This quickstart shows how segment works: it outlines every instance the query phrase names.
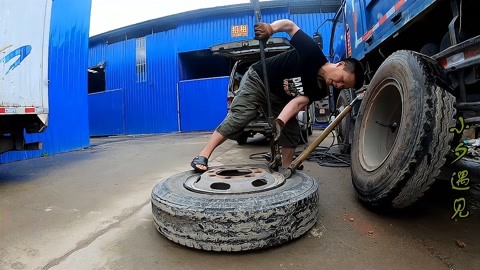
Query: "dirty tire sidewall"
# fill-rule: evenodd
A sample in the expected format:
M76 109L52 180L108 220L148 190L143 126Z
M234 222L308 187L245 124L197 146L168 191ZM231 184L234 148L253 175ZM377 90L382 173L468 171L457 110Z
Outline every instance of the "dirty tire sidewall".
M353 133L354 121L350 113L344 117L340 123L335 129L337 136L338 143L338 147L342 154L350 154L351 144L350 140ZM353 94L353 90L348 89L341 90L337 100L336 105L337 115L348 105L349 105L352 100Z
M244 133L241 133L239 137L238 137L236 141L237 141L237 144L242 145L246 144L249 136L250 135L246 132L242 132Z
M449 132L449 128L455 126L455 98L449 93L438 86L437 80L444 75L438 68L437 64L424 56L410 51L398 51L385 60L376 73L361 104L355 127L354 138L351 153L352 163L351 168L353 185L360 199L370 206L381 208L405 208L419 199L434 181L445 161L445 157L450 150L450 143L454 135ZM365 127L370 123L375 122L379 116L369 114L369 110L375 106L376 98L383 89L387 81L393 81L399 84L398 92L401 97L401 119L394 144L384 161L375 169L365 167L365 161L370 149L365 148L367 137L370 131ZM382 144L381 138L377 144Z
M194 171L187 171L161 180L153 189L151 201L155 225L158 231L168 239L185 246L198 249L218 251L239 251L256 249L279 245L286 242L299 237L305 233L316 223L318 216L318 184L316 180L300 172L295 173L281 186L271 190L248 194L232 194L228 195L196 193L188 190L182 185L188 177L193 175ZM258 167L263 165L251 165Z
M308 136L309 138L308 132L308 128L304 130L300 130L300 139L299 144L307 144L308 142Z

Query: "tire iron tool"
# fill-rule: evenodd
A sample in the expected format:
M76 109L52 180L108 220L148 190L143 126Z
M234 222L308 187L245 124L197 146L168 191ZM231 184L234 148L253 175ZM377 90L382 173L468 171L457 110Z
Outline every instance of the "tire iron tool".
M270 91L267 73L266 64L265 48L266 42L262 40L259 40L259 44L261 60L262 67L264 80L266 98L267 100L267 121L272 129L274 133L272 137L270 144L271 153L270 160L268 166L270 170L277 171L281 164L281 155L279 149L278 143L273 138L277 137L275 133L277 131L274 127L274 121L271 106ZM255 18L257 23L261 22L261 13L259 0L250 0L254 7Z
M306 149L302 151L292 163L286 168L280 168L279 172L287 179L291 176L310 155L324 140L334 129L338 124L340 124L344 117L349 114L353 107L359 102L363 99L363 93L367 90L368 85L364 85L360 89L356 91L356 96L340 113L324 130Z

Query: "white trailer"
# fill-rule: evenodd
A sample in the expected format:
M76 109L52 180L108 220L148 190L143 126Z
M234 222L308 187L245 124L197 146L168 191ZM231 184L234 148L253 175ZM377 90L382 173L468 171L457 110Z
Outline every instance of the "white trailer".
M15 150L30 150L41 149L42 142L25 143L24 133L37 133L42 132L47 128L49 111L48 100L48 58L50 27L50 21L52 0L16 0L14 1L0 1L0 153Z

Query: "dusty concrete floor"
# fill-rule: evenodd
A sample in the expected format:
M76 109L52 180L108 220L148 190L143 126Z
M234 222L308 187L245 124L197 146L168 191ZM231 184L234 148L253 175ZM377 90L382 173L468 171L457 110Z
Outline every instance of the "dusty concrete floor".
M407 212L383 215L369 211L357 201L352 187L349 168L322 167L314 162L305 162L305 172L317 179L320 185L320 216L318 222L307 234L296 240L278 247L258 251L238 253L218 253L195 250L178 245L166 239L157 232L153 225L150 202L150 192L159 179L189 169L189 162L200 150L209 137L207 133L165 135L92 139L92 148L48 157L0 165L0 269L238 269L462 269L480 269L480 219L478 214L452 222L454 196L448 183L438 182L421 202ZM211 165L252 163L248 156L253 153L267 151L267 146L263 140L255 138L248 145L240 146L228 141L215 152ZM458 248L456 239L466 244L466 248ZM327 147L332 142L325 141Z

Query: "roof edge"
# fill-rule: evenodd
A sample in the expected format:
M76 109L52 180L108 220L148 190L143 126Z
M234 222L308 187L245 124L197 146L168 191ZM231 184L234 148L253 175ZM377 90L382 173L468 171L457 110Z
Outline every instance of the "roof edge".
M110 41L115 42L143 36L154 33L174 29L180 25L189 21L205 18L213 15L239 13L249 11L253 11L252 5L248 3L222 6L199 9L170 15L126 26L102 33L89 37L89 43L94 44L100 42L104 42L109 43ZM336 12L340 5L341 0L315 1L281 0L260 2L261 9L268 9L283 8L294 9L297 7L320 7L327 12Z

